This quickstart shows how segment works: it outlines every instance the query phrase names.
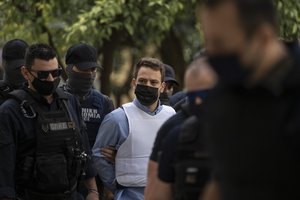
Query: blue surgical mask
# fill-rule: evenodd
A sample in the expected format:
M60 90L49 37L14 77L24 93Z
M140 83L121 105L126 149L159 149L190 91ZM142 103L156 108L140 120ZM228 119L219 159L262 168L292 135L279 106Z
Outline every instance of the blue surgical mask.
M203 113L203 107L201 102L201 104L197 104L196 102L196 98L201 98L202 102L203 100L204 102L207 97L210 90L208 89L206 90L200 90L189 92L187 92L187 97L188 99L190 112L194 115L198 117L202 115Z
M206 98L208 94L208 92L211 90L196 90L198 91L187 92L187 95L189 102L195 102L195 99L198 97L200 97L203 102Z

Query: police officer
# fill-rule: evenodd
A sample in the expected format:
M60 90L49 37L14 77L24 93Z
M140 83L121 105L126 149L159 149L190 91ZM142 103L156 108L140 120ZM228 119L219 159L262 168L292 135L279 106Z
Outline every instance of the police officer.
M24 65L24 58L27 47L28 49L28 44L24 41L20 39L14 39L9 41L4 45L2 53L2 63L4 70L4 76L3 80L0 81L0 104L4 101L6 94L12 91L12 90L21 88L26 81L22 75L21 72L20 68Z
M65 90L75 95L79 101L81 106L81 111L82 117L87 127L87 131L91 148L93 145L100 125L106 114L110 113L114 108L112 100L108 97L97 90L93 88L94 81L96 76L96 70L102 67L97 63L97 52L95 48L89 45L84 43L80 43L72 46L68 49L65 60L67 66L66 71L67 69L68 77L67 84L63 86Z
M96 69L102 68L97 62L97 52L95 48L87 44L83 43L79 43L72 46L68 49L66 54L65 61L67 66L66 71L67 69L68 79L66 84L61 87L65 90L76 96L79 101L81 108L81 112L82 118L86 124L89 141L91 148L94 144L95 140L99 127L106 114L110 113L114 108L112 100L107 96L103 94L99 91L93 88L94 81L96 76ZM101 182L97 177L98 186L102 191ZM107 196L110 195L108 191L102 193ZM81 193L87 193L84 189Z
M209 174L208 158L205 153L203 131L202 132L203 117L205 109L203 102L207 95L209 90L216 84L216 76L206 63L204 58L201 57L192 62L185 75L185 86L187 91L188 103L187 107L189 116L186 116L184 121L173 126L173 128L166 134L165 139L161 148L161 155L159 159L158 173L158 179L155 179L154 182L148 192L147 199L153 200L168 199L176 199L180 200L189 199L189 200L198 199L200 190L206 182L210 173ZM175 191L171 191L173 187Z
M159 98L162 104L165 105L170 105L170 98L173 94L174 86L179 86L179 84L175 78L175 74L174 70L170 65L164 64L165 71L165 75L164 79L165 85L163 93L161 94Z
M86 184L89 189L89 194L87 199L99 199L99 196L94 178L95 174L90 159L90 151L86 132L84 131L77 101L74 96L57 88L60 81L61 68L59 67L55 51L49 46L45 44L36 44L29 47L25 56L25 65L21 68L23 76L27 81L28 87L21 90L15 90L9 94L11 98L5 101L0 107L0 199L48 200L46 199L67 200L72 200L79 199L76 190L78 178L85 172Z
M220 192L220 200L267 200L300 199L299 186L300 172L299 141L300 99L300 63L299 44L295 43L285 44L278 37L278 25L275 2L271 0L202 0L203 6L201 13L201 24L204 31L205 42L210 64L215 70L219 78L218 84L208 103L209 111L207 118L207 132L209 144L214 163L214 179L208 190L207 199L215 198L216 191ZM213 194L212 198L209 197L209 193Z

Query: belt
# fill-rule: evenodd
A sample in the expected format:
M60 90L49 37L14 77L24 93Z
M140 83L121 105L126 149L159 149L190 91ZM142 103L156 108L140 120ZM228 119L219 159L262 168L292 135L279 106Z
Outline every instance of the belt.
M144 188L144 186L131 186L133 187L129 186L124 186L120 184L116 181L116 189L120 190L128 188Z
M116 187L119 191L120 190L127 188L126 186L120 185L116 180Z

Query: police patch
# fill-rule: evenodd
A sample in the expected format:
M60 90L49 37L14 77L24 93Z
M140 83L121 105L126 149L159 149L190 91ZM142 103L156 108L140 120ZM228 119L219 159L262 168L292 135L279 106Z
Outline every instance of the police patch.
M49 124L50 128L51 131L55 131L64 130L68 129L68 125L67 122L61 122L57 123L51 123Z

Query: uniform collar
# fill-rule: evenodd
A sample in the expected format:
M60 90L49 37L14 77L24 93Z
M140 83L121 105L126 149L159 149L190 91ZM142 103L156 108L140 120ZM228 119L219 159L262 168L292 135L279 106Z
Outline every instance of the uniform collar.
M158 105L156 109L152 113L148 107L143 105L135 98L133 101L133 102L137 107L145 112L150 115L153 116L157 114L162 110L162 106L160 100L158 101Z
M29 93L33 98L34 99L38 102L42 102L41 103L49 105L49 103L47 101L42 95L35 91L27 87L22 88ZM56 91L53 94L53 102L51 104L54 102L57 97L58 99L58 95Z

